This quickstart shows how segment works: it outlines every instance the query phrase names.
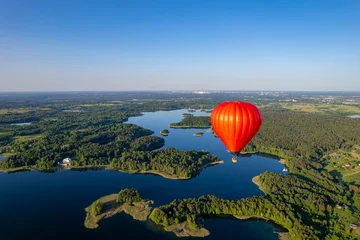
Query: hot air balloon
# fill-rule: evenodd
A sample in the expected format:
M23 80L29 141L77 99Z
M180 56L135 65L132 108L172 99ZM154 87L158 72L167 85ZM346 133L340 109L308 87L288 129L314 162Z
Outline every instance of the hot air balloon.
M236 162L236 157L240 152L250 141L256 134L260 128L262 123L262 119L261 114L259 110L256 106L248 102L230 101L228 102L224 102L216 106L212 112L211 117L211 121L212 127L214 131L225 145L229 152L233 154L233 162Z

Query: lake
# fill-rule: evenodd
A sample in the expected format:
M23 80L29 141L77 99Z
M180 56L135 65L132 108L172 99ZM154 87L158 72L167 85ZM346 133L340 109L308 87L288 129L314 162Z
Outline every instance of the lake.
M142 196L155 201L154 206L166 204L173 200L191 197L198 197L205 194L212 194L229 199L237 199L250 196L263 194L251 180L255 176L267 170L281 173L283 165L277 161L269 158L255 155L238 159L238 163L232 163L230 154L226 150L220 140L204 129L172 129L168 127L169 123L180 121L185 110L178 110L164 112L146 113L142 116L130 118L128 122L136 124L154 131L156 136L160 136L160 130L169 128L170 134L165 139L165 147L173 147L184 150L208 150L212 153L217 155L226 163L206 168L196 177L187 181L166 179L159 176L139 174L134 175L108 170L93 170L85 171L63 170L52 173L45 173L34 171L13 173L13 174L0 173L0 240L29 238L33 239L113 239L117 238L126 239L179 239L174 234L161 231L149 221L140 222L123 213L118 214L111 218L100 222L99 228L92 230L84 228L85 208L98 198L112 193L116 193L125 188L137 188ZM277 227L267 222L259 220L249 220L243 221L227 218L219 219L205 219L205 227L212 233L204 239L245 239L250 240L277 239L277 235L272 232ZM202 137L194 137L193 134L199 131L205 132ZM208 115L208 113L197 112L193 115Z
M353 118L355 119L360 118L360 115L353 115L348 117Z

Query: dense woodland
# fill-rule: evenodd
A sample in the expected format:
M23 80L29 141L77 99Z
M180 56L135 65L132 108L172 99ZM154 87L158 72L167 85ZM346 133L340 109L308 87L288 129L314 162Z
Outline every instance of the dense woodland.
M333 151L337 149L351 149L354 144L360 144L360 121L357 119L352 119L339 114L321 114L285 111L273 109L262 109L263 123L259 132L245 150L259 152L265 152L287 157L296 157L310 159L318 159L326 152Z
M131 188L132 189L125 188L127 189L122 189L118 194L116 201L118 203L127 203L131 204L134 202L141 202L145 201L140 195L139 191L137 189Z
M346 117L344 113L311 113L290 111L273 104L262 107L263 124L259 132L246 148L246 152L260 152L273 154L285 159L291 174L286 176L267 172L259 176L259 181L266 195L262 197L255 197L237 200L226 200L211 196L205 196L195 199L175 200L170 204L155 209L151 215L153 221L164 226L185 221L197 226L196 219L200 216L210 216L222 214L243 216L254 215L269 219L280 224L289 230L292 239L354 239L359 238L349 226L350 222L359 224L360 218L356 209L360 209L360 185L341 183L323 168L328 163L318 161L325 154L341 149L350 150L356 145L360 145L360 120ZM92 166L109 165L113 168L128 171L153 170L184 177L194 176L205 164L218 160L207 152L181 151L170 149L156 150L164 145L164 139L152 136L152 131L130 124L123 123L131 116L137 116L146 111L167 110L186 108L197 108L201 106L212 108L221 101L226 100L225 96L215 95L213 99L203 98L171 98L165 93L150 100L137 94L129 95L120 100L108 96L95 100L93 96L75 97L69 99L68 95L52 100L50 96L43 99L29 95L26 101L19 97L10 96L11 101L0 101L0 153L6 153L6 159L0 162L0 168L7 169L16 167L29 166L39 169L47 169L52 168L65 157L73 158L72 166ZM209 117L195 117L187 116L180 122L184 125L209 124ZM258 100L262 104L281 100L282 96L270 99L267 95ZM29 126L11 125L12 123L32 122ZM336 203L342 207L337 209ZM303 102L313 101L308 99Z
M195 151L180 151L173 148L166 148L166 149L148 152L140 151L124 152L121 157L113 160L110 164L110 168L128 171L154 171L164 173L183 178L189 178L195 176L205 166L210 163L220 161L219 158L205 151L201 152Z

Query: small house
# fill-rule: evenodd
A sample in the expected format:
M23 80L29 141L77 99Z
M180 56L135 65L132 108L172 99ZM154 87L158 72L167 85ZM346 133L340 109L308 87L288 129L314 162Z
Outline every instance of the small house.
M342 207L338 204L336 204L336 208L341 209Z
M72 159L70 158L66 158L62 160L63 161L58 164L61 166L67 167L70 166Z
M347 163L343 166L348 167L352 166L351 165L350 163Z
M353 229L357 229L358 227L358 225L354 224L350 224L350 227Z

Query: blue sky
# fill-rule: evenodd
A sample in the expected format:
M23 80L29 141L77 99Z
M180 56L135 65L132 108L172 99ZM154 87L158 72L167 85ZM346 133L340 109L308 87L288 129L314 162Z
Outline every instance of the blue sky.
M67 91L92 90L96 91L111 90L184 90L198 89L213 90L334 90L344 91L360 90L360 0L261 0L235 1L189 0L144 1L130 0L124 1L62 0L56 1L0 0L0 91Z

